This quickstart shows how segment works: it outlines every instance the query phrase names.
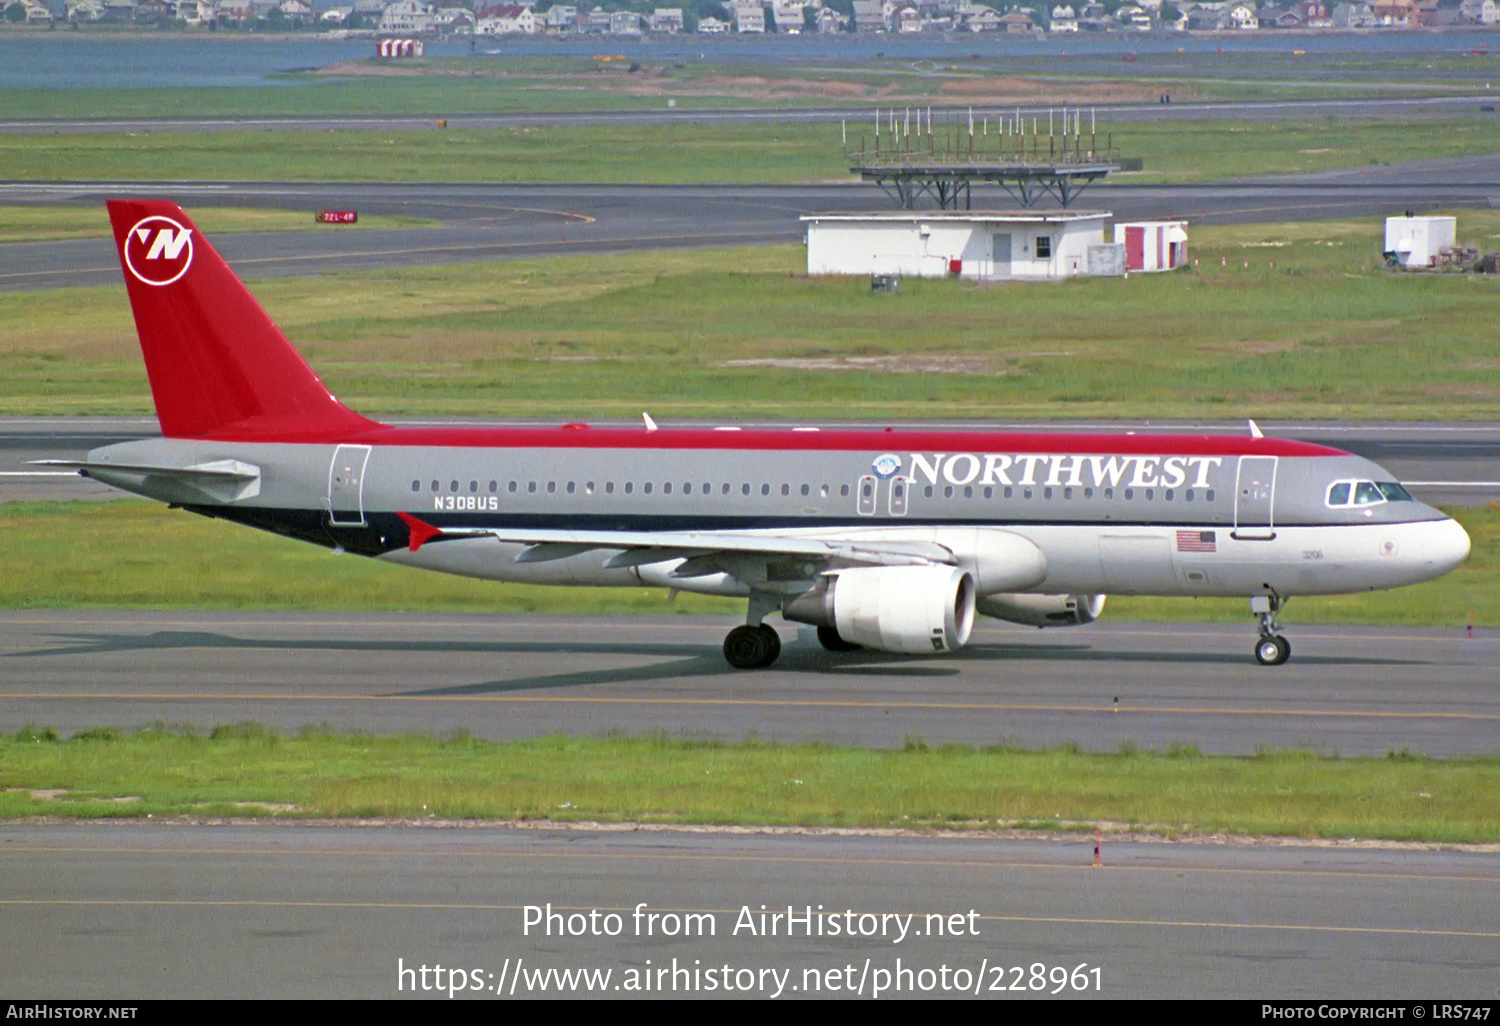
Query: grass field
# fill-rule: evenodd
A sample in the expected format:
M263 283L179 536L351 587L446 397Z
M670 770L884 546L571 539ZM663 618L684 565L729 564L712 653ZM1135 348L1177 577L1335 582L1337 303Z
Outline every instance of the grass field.
M254 724L218 728L208 737L158 730L126 735L99 728L62 741L44 728L28 728L0 740L0 816L131 817L153 815L491 819L926 828L1026 827L1045 830L1085 830L1099 823L1174 836L1215 833L1442 842L1500 841L1493 796L1500 783L1500 759L1326 758L1299 753L1268 753L1252 758L1204 757L1188 746L1152 754L1128 748L1114 755L1086 755L1070 749L1037 752L946 746L931 749L914 738L899 752L829 746L673 741L659 738L547 739L497 744L462 736L445 739L340 735L313 729L288 737Z
M1172 274L997 285L908 278L895 295L872 295L864 278L806 278L801 247L631 254L397 269L256 282L253 290L337 395L364 413L578 418L637 417L644 408L660 420L1013 419L1267 417L1490 420L1500 415L1500 277L1388 273L1380 263L1381 224L1366 220L1190 229L1197 268ZM0 414L141 414L152 408L123 288L8 293L0 309ZM1500 250L1500 212L1459 211L1459 241Z
M723 125L692 124L531 127L500 129L172 132L0 135L0 179L31 180L212 180L554 183L702 183L769 184L850 180L840 124L773 124ZM1477 115L1471 118L1362 121L1334 117L1270 122L1176 121L1099 124L1095 143L1144 160L1145 172L1119 176L1126 181L1200 182L1492 153L1500 149L1500 118ZM849 145L858 150L862 133L873 147L873 117L869 125L849 122Z
M638 45L624 61L596 61L588 54L560 55L511 45L503 55L431 57L395 65L375 60L363 46L350 47L348 59L328 67L280 74L273 84L218 88L18 89L0 91L0 104L14 118L330 115L381 114L448 116L519 111L661 109L672 98L680 109L829 105L974 104L980 106L1154 102L1165 91L1176 101L1479 94L1500 75L1500 58L1456 35L1437 40L1428 54L1300 53L1295 38L1268 39L1253 51L1223 51L1186 38L1183 53L1070 54L1067 40L1054 40L1054 54L1022 54L1001 39L975 40L969 54L935 47L938 60L925 61L873 55L831 40L809 40L799 54L772 54L700 41L701 51L687 60ZM52 33L47 43L99 48L131 45L140 35L88 32L67 41ZM185 46L257 45L221 34L165 41Z
M674 602L658 589L561 588L493 583L396 567L172 510L158 504L131 501L0 504L0 535L9 540L0 551L0 608L144 608L340 610L500 613L706 613L739 618L745 601L680 594ZM1298 599L1288 607L1289 623L1387 623L1460 628L1473 611L1481 628L1494 626L1500 616L1500 505L1452 511L1472 537L1473 551L1465 566L1436 581L1398 591ZM1106 615L1112 619L1246 622L1245 600L1111 598Z

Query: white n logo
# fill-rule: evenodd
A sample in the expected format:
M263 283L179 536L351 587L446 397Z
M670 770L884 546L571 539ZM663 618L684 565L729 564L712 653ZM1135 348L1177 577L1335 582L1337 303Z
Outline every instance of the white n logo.
M191 229L182 229L176 232L169 228L161 228L156 234L155 239L146 256L147 260L162 259L175 260L179 258L190 239Z
M193 229L165 216L155 215L144 218L133 225L125 237L122 255L126 269L137 279L147 284L159 286L172 284L182 278L192 263L194 249L192 237Z

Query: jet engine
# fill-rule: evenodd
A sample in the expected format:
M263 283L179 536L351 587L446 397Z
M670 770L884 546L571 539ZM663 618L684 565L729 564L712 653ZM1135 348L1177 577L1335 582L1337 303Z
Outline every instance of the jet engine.
M977 600L977 611L989 617L1040 628L1070 626L1090 623L1097 619L1102 612L1106 599L1106 595L1061 595L1015 593L990 595Z
M916 654L957 650L969 641L976 606L974 578L968 571L947 565L848 568L822 576L817 587L783 606L785 619L822 627L833 627L844 642L884 651Z

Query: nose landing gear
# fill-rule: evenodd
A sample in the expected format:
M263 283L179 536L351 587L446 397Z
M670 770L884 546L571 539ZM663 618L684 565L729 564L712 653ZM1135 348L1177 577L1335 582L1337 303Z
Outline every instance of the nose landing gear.
M1251 597L1251 612L1260 618L1260 635L1254 650L1256 660L1262 665L1281 665L1289 659L1291 648L1289 642L1279 632L1282 628L1275 618L1285 601L1272 589L1267 586L1269 594Z

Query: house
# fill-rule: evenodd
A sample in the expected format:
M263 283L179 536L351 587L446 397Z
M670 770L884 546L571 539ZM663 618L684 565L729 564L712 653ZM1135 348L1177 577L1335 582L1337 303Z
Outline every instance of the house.
M879 33L888 31L888 24L886 20L882 0L854 0L853 6L856 28L857 32Z
M380 33L418 33L431 31L435 22L429 5L421 0L396 0L385 8L380 18L377 28Z
M1070 5L1060 5L1053 8L1050 13L1049 26L1049 32L1077 32L1079 27L1077 18L1074 8Z
M1006 34L1024 35L1031 34L1035 31L1035 26L1029 15L1019 11L1013 11L1001 17L1000 21Z
M652 33L676 35L684 30L684 16L682 8L656 8L650 17L649 26Z
M748 0L737 0L732 4L731 15L735 31L739 33L764 34L765 30L765 22L764 9L759 3Z
M537 17L529 5L513 4L486 4L476 7L474 13L474 34L488 36L513 35L535 35L539 29Z
M1416 5L1414 0L1377 0L1371 6L1377 27L1412 27L1416 21Z
M791 35L800 34L804 27L804 8L802 3L789 0L773 0L772 7L773 24L777 33Z
M1305 25L1309 28L1332 28L1333 24L1330 8L1324 0L1299 0L1294 7L1301 16Z
M1486 26L1495 24L1500 14L1497 10L1495 0L1463 0L1459 9L1461 18L1465 21Z
M578 10L576 5L565 5L559 4L551 7L545 12L545 18L544 31L550 35L563 35L578 31Z
M1217 27L1221 30L1235 30L1246 31L1255 30L1260 27L1259 17L1253 5L1247 2L1238 2L1226 5L1220 12Z
M818 7L815 14L817 29L819 34L834 33L846 31L849 23L849 17L827 7Z
M897 32L904 34L919 34L922 30L923 17L919 9L911 5L903 5L894 12L894 25Z
M702 34L724 34L730 30L730 24L714 17L708 16L699 19L697 31Z
M1376 26L1375 18L1372 7L1361 0L1336 4L1331 13L1334 28L1351 29L1369 28Z
M294 25L304 25L313 22L313 10L311 4L305 0L283 0L277 6L288 23Z
M611 12L609 33L614 36L639 36L643 35L641 17L638 13L631 11L616 11Z
M101 0L76 0L67 6L67 17L70 21L79 22L95 22L104 20L106 16L106 10Z

